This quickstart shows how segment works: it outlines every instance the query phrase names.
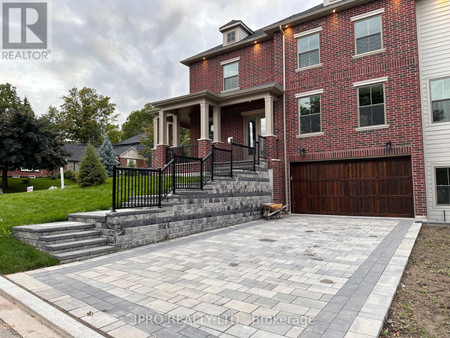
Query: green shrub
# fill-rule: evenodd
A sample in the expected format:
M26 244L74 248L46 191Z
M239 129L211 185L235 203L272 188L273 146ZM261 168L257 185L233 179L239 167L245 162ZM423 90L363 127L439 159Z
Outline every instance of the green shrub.
M65 170L64 173L64 177L65 179L69 179L73 180L75 178L76 174L74 171L70 170Z
M107 173L104 167L101 162L99 157L92 145L88 145L85 149L84 155L81 160L79 170L76 176L76 181L81 187L99 185L105 182L107 178Z
M28 178L26 178L22 180L22 183L25 184L30 184L30 179Z

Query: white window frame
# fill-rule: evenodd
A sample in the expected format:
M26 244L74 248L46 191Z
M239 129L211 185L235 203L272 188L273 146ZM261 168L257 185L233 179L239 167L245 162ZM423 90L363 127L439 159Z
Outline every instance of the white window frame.
M383 31L384 33L383 26L383 18L384 8L381 8L376 10L359 15L350 18L350 19L353 23L354 50L354 52L353 59L360 58L366 56L377 54L385 52L384 44ZM356 34L356 27L355 29L356 22L372 18L372 17L376 16L380 16L381 26L380 32L381 42L381 47L380 49L364 53L359 54L357 53Z
M436 122L434 122L433 117L433 107L432 103L433 103L432 97L431 82L433 81L446 79L450 79L450 74L446 74L446 75L436 78L432 78L428 79L428 96L429 116L429 120L430 126L450 125L450 121Z
M294 37L296 39L297 59L297 65L296 72L297 72L309 69L320 67L324 64L321 63L321 47L320 49L321 41L321 36L320 32L324 29L321 26L316 28L301 32L295 34ZM304 67L300 67L300 61L298 45L298 39L312 35L314 34L318 34L319 38L318 48L319 54L319 63L317 64Z
M223 87L222 93L239 90L240 89L239 84L240 79L239 74L239 65L240 57L236 57L228 60L223 61L220 63L222 67L222 89ZM225 79L224 66L231 64L233 63L237 63L238 67L238 71L237 80L238 86L234 88L229 89L225 89Z
M384 77L380 78L373 79L360 81L353 83L353 87L357 89L356 91L357 105L357 109L358 127L354 130L359 131L373 130L380 129L384 129L389 128L389 124L387 124L387 116L386 93L386 88L385 84L388 80L388 77ZM371 86L381 84L383 85L383 94L384 116L384 124L381 124L369 126L365 126L361 127L360 122L360 113L359 92L360 87L366 87Z
M316 136L320 136L324 135L323 129L322 126L323 119L322 108L322 94L324 93L324 89L319 89L310 91L306 92L303 92L295 94L295 97L297 101L298 126L298 134L295 136L298 138L307 138ZM300 99L306 97L317 96L317 94L320 98L320 131L318 132L305 133L301 134L301 126L300 103Z
M237 32L236 30L232 30L227 32L226 33L226 45L231 44L237 41ZM234 40L230 41L228 41L228 37L230 33L231 34L234 33Z
M136 159L127 159L127 167L131 164L129 163L133 163L134 166L138 166L137 165Z
M432 179L433 181L432 190L434 190L433 197L433 204L435 208L440 209L448 209L450 208L450 204L438 204L437 187L437 182L436 169L443 169L450 168L450 163L448 164L431 165L432 171Z

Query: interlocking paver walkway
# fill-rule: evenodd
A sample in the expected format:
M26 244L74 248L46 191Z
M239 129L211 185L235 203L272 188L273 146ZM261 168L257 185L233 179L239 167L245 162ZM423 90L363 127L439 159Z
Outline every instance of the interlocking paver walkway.
M377 336L399 281L421 225L413 220L320 216L303 216L295 215L272 221L258 221L101 257L81 262L12 275L9 278L51 303L96 328L114 337L305 337Z

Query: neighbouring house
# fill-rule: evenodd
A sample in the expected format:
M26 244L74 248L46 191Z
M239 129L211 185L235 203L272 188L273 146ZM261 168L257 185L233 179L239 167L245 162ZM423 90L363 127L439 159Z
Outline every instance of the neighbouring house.
M19 178L31 178L46 177L49 175L49 171L44 169L38 170L33 169L19 168L20 169L8 171L8 177Z
M199 158L210 154L212 143L217 147L229 148L228 140L252 147L264 139L265 152L273 183L273 197L275 201L289 204L294 213L378 216L425 217L427 213L416 18L415 1L351 0L335 1L325 0L322 4L257 30L253 30L240 20L233 20L218 29L224 38L222 44L181 61L190 71L190 94L153 102L155 118L154 128L155 148L152 154L153 168L163 167L167 160L167 147L179 147L180 125L190 128L191 142ZM438 36L435 31L427 36Z
M450 1L428 0L416 0L416 8L420 69L420 82L421 90L425 156L426 192L428 215L428 219L439 221L450 221Z
M84 151L86 146L77 144L70 144L66 143L64 146L65 148L70 154L66 159L67 163L64 169L67 170L78 171L80 162L81 162L81 158L84 154ZM98 151L97 147L96 150Z
M124 140L113 145L114 150L118 160L120 162L120 166L135 166L140 168L147 167L146 162L147 159L140 154L145 148L141 143L141 139L145 137L145 134L141 134L132 137L128 139Z

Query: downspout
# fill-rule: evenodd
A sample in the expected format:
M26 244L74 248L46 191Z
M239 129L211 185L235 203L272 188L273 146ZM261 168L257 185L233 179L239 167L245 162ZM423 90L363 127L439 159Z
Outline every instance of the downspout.
M288 171L287 158L287 144L286 113L286 96L285 92L286 88L286 74L285 41L285 33L280 24L279 28L282 34L283 62L283 91L284 89L283 96L283 129L284 157L285 179L285 195L286 205L288 205L288 212L290 213L291 208L290 207L289 189L290 190Z

